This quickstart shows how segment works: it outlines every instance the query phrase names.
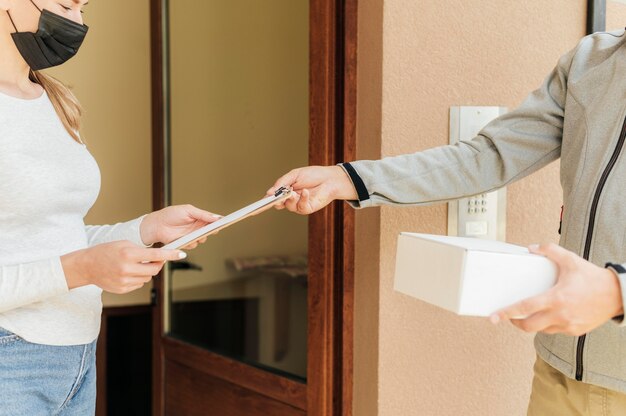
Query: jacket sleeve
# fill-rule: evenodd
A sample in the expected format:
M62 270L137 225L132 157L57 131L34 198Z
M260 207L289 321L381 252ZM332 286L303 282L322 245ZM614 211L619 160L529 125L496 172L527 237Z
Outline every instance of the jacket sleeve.
M50 259L46 259L34 262L12 265L0 266L0 313L44 300L48 298L64 294L69 291L61 262L60 257L55 257Z
M151 245L147 245L142 241L140 233L140 225L147 214L132 220L125 222L117 223L113 225L86 225L85 228L87 235L89 247L99 244L115 241L123 240L127 240L143 247L151 247Z
M367 160L352 162L343 166L352 179L359 196L359 201L351 201L352 206L359 208L388 204L403 205L426 205L478 194L495 190L532 173L560 157L568 74L576 49L561 58L540 88L531 93L518 108L492 121L473 139L416 153L391 157L375 161ZM355 175L363 181L358 185Z

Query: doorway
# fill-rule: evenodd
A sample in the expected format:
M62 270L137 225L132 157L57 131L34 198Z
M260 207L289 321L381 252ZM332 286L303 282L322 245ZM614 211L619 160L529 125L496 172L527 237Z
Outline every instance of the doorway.
M153 186L154 210L170 204L189 203L224 215L260 198L273 180L290 169L307 164L332 164L354 158L356 83L356 1L310 0L219 1L195 0L152 0ZM153 415L351 415L353 232L353 212L343 204L335 204L307 219L283 212L273 212L251 219L213 237L200 248L190 252L187 261L170 264L154 282Z

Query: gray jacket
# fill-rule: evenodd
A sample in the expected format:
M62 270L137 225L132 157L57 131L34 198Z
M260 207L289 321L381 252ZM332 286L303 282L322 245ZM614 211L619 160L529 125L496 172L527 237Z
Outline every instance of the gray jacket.
M359 161L344 165L357 189L360 201L356 205L366 207L385 204L404 205L430 204L495 190L532 173L560 157L564 207L560 245L604 268L608 262L619 264L626 262L626 213L622 194L626 188L626 152L623 148L626 137L626 38L623 31L608 33L599 33L583 38L576 48L564 56L540 88L532 93L519 108L491 122L472 140L408 155L387 158L379 161ZM612 320L583 337L537 334L535 344L538 353L543 359L569 377L626 393L626 328ZM615 266L619 274L623 297L626 301L626 270L619 266Z

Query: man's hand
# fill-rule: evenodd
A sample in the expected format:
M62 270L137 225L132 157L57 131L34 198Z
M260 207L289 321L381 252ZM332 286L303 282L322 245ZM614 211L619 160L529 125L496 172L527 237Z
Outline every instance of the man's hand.
M509 319L514 325L527 332L560 333L575 336L584 334L596 328L616 316L623 314L623 305L619 281L615 273L611 270L599 267L555 244L528 247L532 253L544 255L558 265L557 283L553 288L543 294L522 301L491 316L490 320L494 323ZM516 317L526 317L520 320Z
M358 200L357 193L351 180L342 168L338 166L323 167L319 166L313 166L293 170L276 181L274 186L268 190L267 195L273 195L280 186L288 186L293 188L292 196L281 204L277 205L277 209L286 208L290 211L304 215L310 214L323 208L335 200Z

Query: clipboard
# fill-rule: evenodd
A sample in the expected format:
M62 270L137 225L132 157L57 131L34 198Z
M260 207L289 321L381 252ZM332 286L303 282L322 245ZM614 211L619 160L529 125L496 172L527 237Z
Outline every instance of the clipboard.
M249 217L256 215L269 209L281 202L289 198L292 192L292 188L282 187L277 190L273 196L266 197L226 216L212 223L198 229L163 246L164 249L183 249L188 245L206 236L214 234L221 230Z

